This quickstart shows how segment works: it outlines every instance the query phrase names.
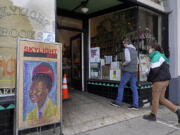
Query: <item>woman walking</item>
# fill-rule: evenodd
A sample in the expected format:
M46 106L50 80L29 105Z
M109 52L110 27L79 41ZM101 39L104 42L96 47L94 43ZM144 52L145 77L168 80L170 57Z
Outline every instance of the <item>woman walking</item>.
M167 99L165 97L166 88L167 88L169 84L169 79L170 81L171 77L169 69L169 61L164 54L164 52L160 45L156 44L155 44L150 47L149 51L150 65L151 63L150 71L148 76L148 80L150 83L151 81L153 85L152 92L152 104L151 113L143 116L144 119L152 121L156 121L156 117L158 110L159 106L159 102L160 103L165 106L173 112L177 114L178 119L178 123L180 123L180 109L175 105Z

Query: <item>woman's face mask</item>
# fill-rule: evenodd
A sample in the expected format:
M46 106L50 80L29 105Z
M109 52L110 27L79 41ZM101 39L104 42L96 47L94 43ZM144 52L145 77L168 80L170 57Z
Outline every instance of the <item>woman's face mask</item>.
M155 50L151 48L149 50L149 54L153 52Z

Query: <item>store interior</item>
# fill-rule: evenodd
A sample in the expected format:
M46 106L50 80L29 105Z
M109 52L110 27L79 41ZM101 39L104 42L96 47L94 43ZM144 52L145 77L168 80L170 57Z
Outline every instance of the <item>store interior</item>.
M82 88L82 52L83 42L82 21L80 20L68 17L58 16L57 18L57 22L60 27L61 28L57 29L57 42L58 42L62 43L63 47L63 52L62 57L63 55L62 64L62 73L67 75L68 84L71 90L72 89L81 90Z
M147 81L147 75L145 74L149 69L148 51L149 47L152 43L157 43L162 44L165 49L166 47L166 29L163 23L164 16L162 14L138 5L132 2L121 0L105 0L102 2L95 0L81 0L68 2L64 0L57 1L57 21L56 38L57 42L61 42L63 46L63 62L62 66L63 70L63 74L67 74L68 86L70 94L70 100L64 101L63 104L63 114L64 130L66 134L75 134L117 122L126 119L137 117L137 113L137 112L127 110L127 107L131 100L126 100L128 104L126 104L119 110L113 108L108 104L117 96L117 88L120 81L122 73L121 64L124 60L122 40L126 38L130 39L133 45L137 48L139 57L138 79L139 89L144 89L144 91L148 90L148 92L141 92L143 99L141 100L148 100L147 104L142 104L142 110L138 115L139 116L148 111L144 107L149 106L150 98L147 97L150 92L151 86ZM125 97L126 98L132 98L131 93ZM165 50L166 56L169 52ZM144 99L145 96L148 99ZM115 119L119 121L114 121Z

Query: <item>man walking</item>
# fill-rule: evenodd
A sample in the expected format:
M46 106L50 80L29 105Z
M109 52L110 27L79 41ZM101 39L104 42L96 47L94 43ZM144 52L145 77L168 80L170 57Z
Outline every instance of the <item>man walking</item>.
M132 45L130 40L126 39L123 42L124 48L125 46L124 52L125 58L125 62L123 64L123 71L122 78L119 85L118 90L118 95L115 101L111 103L111 105L116 106L120 106L122 104L124 92L124 88L129 81L130 83L131 88L133 95L133 103L129 108L131 109L138 110L139 104L139 98L137 88L137 84L136 86L137 80L137 74L136 76L138 69L138 54L136 48Z

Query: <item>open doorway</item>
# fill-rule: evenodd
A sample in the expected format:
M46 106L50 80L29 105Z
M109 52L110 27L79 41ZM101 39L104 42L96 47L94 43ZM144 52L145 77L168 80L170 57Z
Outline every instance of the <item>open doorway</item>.
M77 90L84 91L83 69L83 38L82 25L82 21L66 17L61 17L63 16L59 17L59 27L57 31L57 40L63 44L63 60L62 64L63 74L67 74L68 86L71 89L75 89Z

